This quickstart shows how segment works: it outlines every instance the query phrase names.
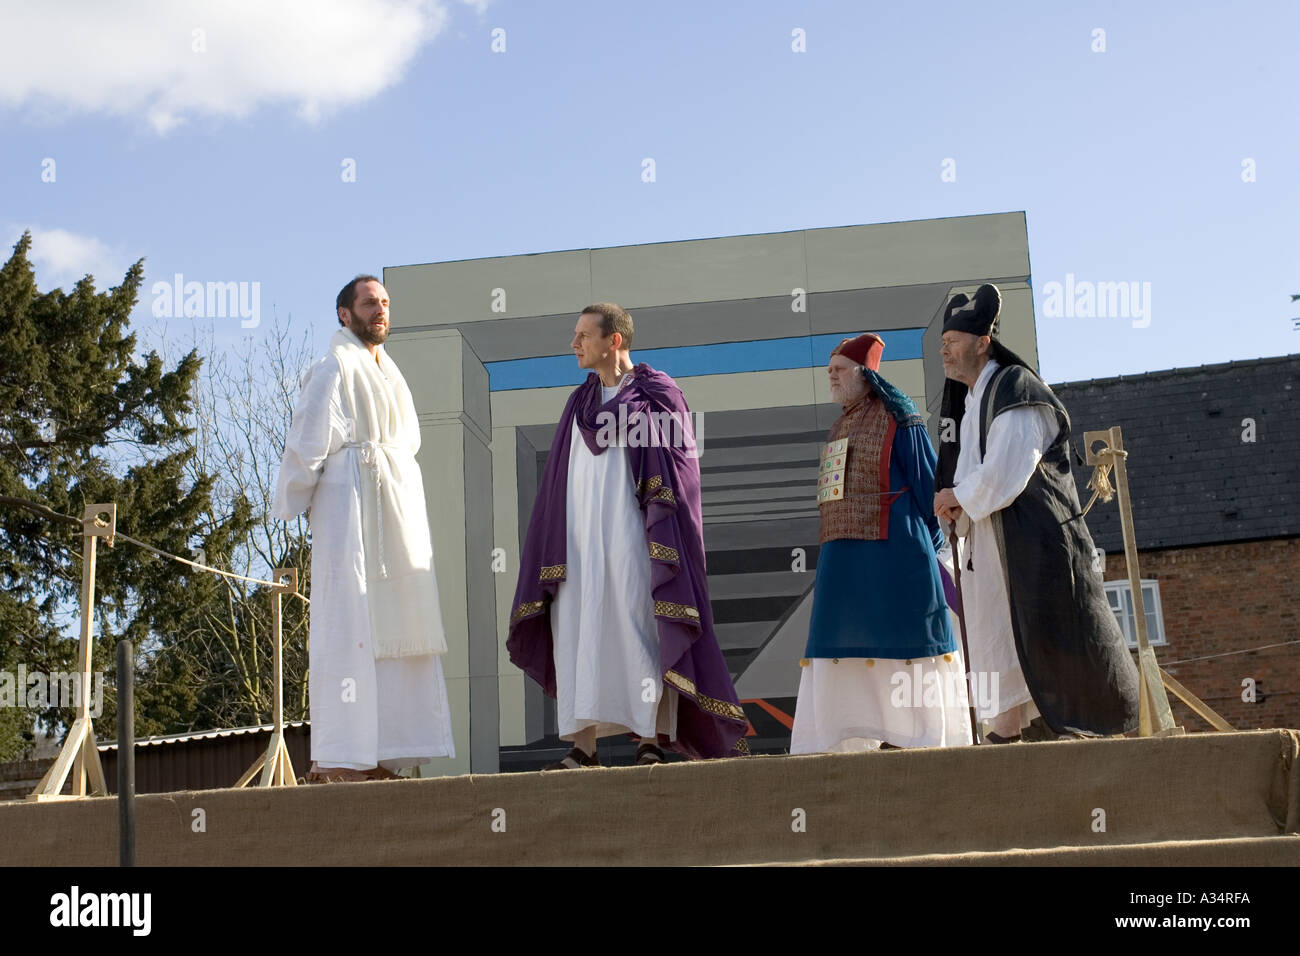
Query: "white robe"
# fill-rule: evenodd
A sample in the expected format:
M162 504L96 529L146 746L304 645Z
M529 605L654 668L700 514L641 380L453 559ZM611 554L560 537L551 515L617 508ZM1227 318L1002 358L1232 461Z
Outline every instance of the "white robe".
M650 738L661 732L676 739L677 692L662 685L657 627L650 584L651 568L647 537L634 489L627 453L616 447L595 456L586 445L576 421L572 425L566 499L566 580L560 583L550 609L556 677L558 733L561 739L572 741L578 733L594 725L597 737L631 733ZM619 387L602 387L604 401L608 401Z
M362 451L353 440L357 428L350 420L342 389L343 375L337 359L328 354L304 376L278 479L272 517L289 521L308 507L312 539L309 675L312 759L320 766L366 770L378 765L394 771L428 762L433 757L454 756L450 714L440 656L433 653L376 660L369 603L362 521ZM413 457L419 441L418 426L405 438L411 449L406 475L420 476ZM428 522L420 486L418 515L408 515L408 520ZM414 410L406 417L414 423Z
M1024 704L1020 718L1022 727L1038 714L1024 678L1015 645L1005 579L990 515L1012 503L1023 492L1045 452L1060 430L1053 410L1040 406L1007 410L994 418L986 438L987 453L981 460L979 443L981 402L985 390L999 365L990 359L967 396L960 432L960 454L955 468L953 493L971 523L968 536L960 544L962 597L972 671L992 688L992 676L997 675L997 703L991 710L998 715Z
M965 673L960 649L940 656L907 661L887 659L809 659L802 669L790 749L790 754L845 753L879 749L882 741L901 748L960 746L972 744Z

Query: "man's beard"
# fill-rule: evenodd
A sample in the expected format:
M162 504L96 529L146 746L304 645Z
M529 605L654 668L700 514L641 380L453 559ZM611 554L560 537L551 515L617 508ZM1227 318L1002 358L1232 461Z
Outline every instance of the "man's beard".
M351 320L348 327L361 339L371 345L382 345L386 340L390 327L386 324L380 329L372 329L368 322L362 320L350 312Z
M974 360L964 361L954 358L949 360L949 366L944 368L945 377L954 381L965 384L967 379L971 378L974 371Z
M864 382L862 387L856 390L851 386L840 385L842 386L832 387L831 392L832 401L844 405L851 404L864 396L866 391Z

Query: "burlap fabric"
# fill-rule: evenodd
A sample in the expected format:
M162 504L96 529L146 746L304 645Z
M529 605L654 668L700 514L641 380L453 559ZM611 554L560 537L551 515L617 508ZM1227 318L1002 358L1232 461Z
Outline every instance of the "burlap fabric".
M989 862L989 853L1024 862L1236 862L1230 847L1253 848L1242 860L1297 864L1300 845L1300 731L1269 730L1147 739L1108 739L827 756L765 757L547 773L485 775L291 788L205 791L139 797L137 860L141 866L400 864L449 865L695 865L822 861L920 862L917 857L954 857L953 862ZM0 863L11 865L116 865L118 808L112 798L74 802L0 805ZM207 833L191 831L194 808L206 809ZM1093 828L1098 810L1105 812L1105 832ZM505 832L493 832L493 819L504 819Z

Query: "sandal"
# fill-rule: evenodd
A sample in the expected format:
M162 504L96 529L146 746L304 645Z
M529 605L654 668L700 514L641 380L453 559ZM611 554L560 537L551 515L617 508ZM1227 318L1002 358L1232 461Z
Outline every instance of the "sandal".
M575 747L559 761L541 767L542 772L550 771L576 769L601 766L597 754L589 755Z
M635 765L650 765L664 763L665 759L663 751L655 744L647 742L642 742L638 747L636 752L635 761Z

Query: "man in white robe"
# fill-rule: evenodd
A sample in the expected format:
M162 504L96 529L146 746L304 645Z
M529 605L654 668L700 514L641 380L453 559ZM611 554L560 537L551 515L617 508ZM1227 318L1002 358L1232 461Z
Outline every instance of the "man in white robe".
M1059 735L1095 736L1122 733L1136 726L1138 674L1091 565L1094 546L1083 519L1069 465L1069 418L1059 400L1025 363L996 339L1001 298L996 286L985 284L970 298L955 295L946 310L941 353L947 379L943 428L959 416L955 466L949 448L941 452L934 511L940 518L954 523L965 544L958 555L962 600L972 673L996 695L988 742L1016 742L1040 714L1049 731Z
M389 330L389 295L374 276L359 276L342 289L336 302L340 327L331 340L329 353L304 375L278 479L271 517L289 521L308 509L312 539L309 681L313 765L308 782L337 782L392 778L400 771L455 752L440 654L446 652L420 468L415 459L421 437L411 394L398 368L382 347Z
M986 454L980 457L978 435L979 410L986 386L1000 365L989 356L969 385L960 431L963 453L958 457L954 487L938 493L936 512L952 521L954 502L968 520L960 526L967 531L959 558L962 562L974 555L996 555L998 547L990 516L1012 502L1022 492L1047 447L1056 437L1058 427L1051 409L1039 406L1012 409L995 418L988 432ZM987 740L996 743L1014 741L1039 713L1028 690L1016 649L1005 582L999 560L978 560L962 566L961 585L972 672L997 675L998 699L989 706L995 714Z

